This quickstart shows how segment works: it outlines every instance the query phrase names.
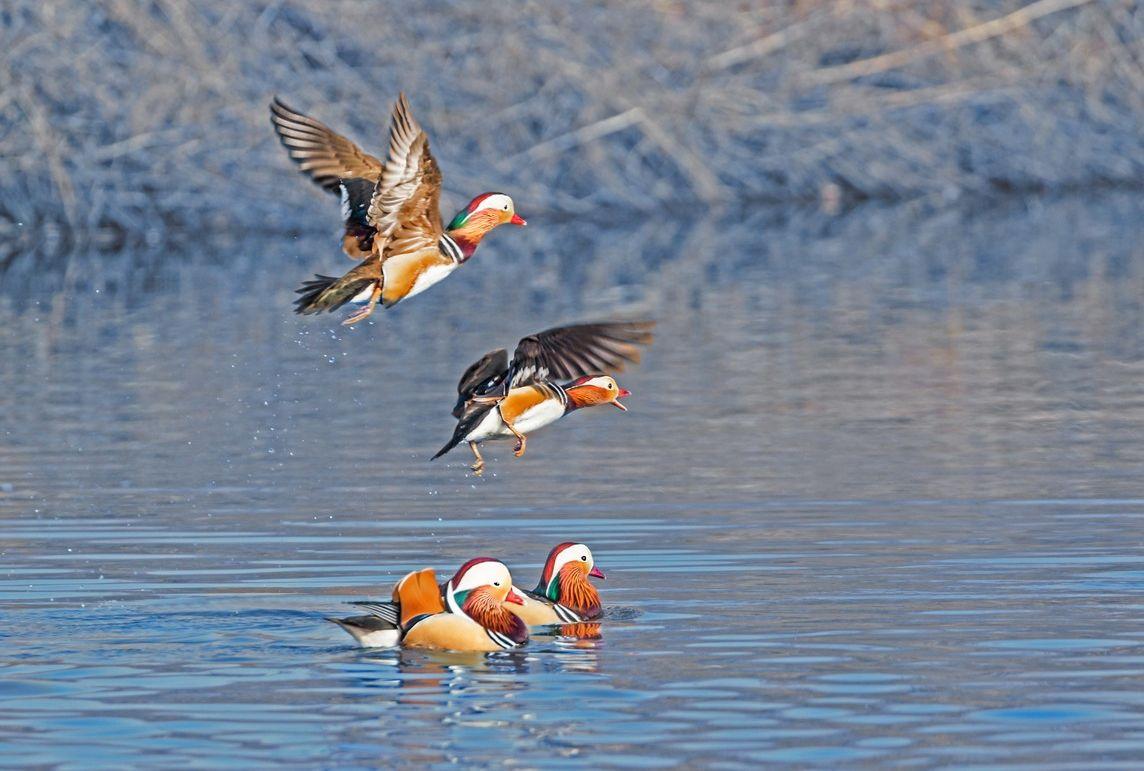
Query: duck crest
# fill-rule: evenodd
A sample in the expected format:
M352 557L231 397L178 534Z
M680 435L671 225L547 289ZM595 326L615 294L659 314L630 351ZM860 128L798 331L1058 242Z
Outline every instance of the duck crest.
M540 580L533 593L542 595L553 601L557 601L559 598L556 571L556 565L557 559L564 550L575 545L575 542L564 542L552 547L543 568Z
M447 583L444 594L448 611L457 614L465 614L463 607L470 592L466 590L458 591L456 590L465 575L470 569L479 564L497 561L489 557L478 557L469 560L461 566Z

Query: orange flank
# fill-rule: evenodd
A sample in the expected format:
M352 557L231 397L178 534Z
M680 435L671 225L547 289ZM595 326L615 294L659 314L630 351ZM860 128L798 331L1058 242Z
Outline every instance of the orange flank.
M523 414L530 409L540 404L551 396L542 389L534 385L521 388L512 389L504 399L499 404L500 412L503 420L507 423L512 424Z
M433 247L419 252L394 255L382 264L383 281L381 298L385 305L389 306L408 296L422 276L435 267L444 270L453 267L454 263L437 248Z

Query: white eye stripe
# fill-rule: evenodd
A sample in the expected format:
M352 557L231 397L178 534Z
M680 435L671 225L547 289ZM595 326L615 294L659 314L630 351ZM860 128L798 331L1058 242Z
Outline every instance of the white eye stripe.
M502 194L495 194L487 197L478 205L474 211L479 211L487 209L492 209L504 211L508 211L512 209L513 203L509 196Z
M554 577L567 563L576 561L591 562L592 558L591 552L585 544L576 544L561 552L553 564L552 573Z
M499 562L486 562L475 565L467 571L455 587L456 591L470 590L489 585L499 586L512 581L506 566Z

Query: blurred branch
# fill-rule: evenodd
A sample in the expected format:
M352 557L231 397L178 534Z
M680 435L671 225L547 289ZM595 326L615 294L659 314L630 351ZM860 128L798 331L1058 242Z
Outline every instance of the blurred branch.
M535 160L556 154L565 153L579 146L625 129L640 122L643 118L642 108L634 107L622 113L603 119L537 144L526 150L506 159L512 161L524 157Z
M706 64L711 70L726 69L750 60L765 57L803 38L810 30L813 20L805 20L788 26L778 31L765 36L751 43L728 50L707 59Z
M919 44L910 48L807 73L800 79L809 84L828 84L861 77L896 68L915 60L980 42L1017 30L1042 17L1088 4L1096 0L1040 0L1002 17Z
M16 100L27 117L34 139L47 160L49 172L57 192L65 220L69 226L74 228L77 222L76 215L76 198L74 186L61 157L60 149L63 143L55 134L45 111L30 88L20 86Z

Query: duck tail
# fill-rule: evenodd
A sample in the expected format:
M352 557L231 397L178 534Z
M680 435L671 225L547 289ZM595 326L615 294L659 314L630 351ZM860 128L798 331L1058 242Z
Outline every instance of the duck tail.
M430 460L434 460L444 455L461 443L468 434L478 426L490 410L494 408L499 400L494 399L486 402L472 403L465 406L466 411L462 413L451 438Z
M400 631L394 624L373 615L340 618L326 617L326 620L337 625L348 633L363 647L394 647L400 642Z
M458 445L463 438L463 434L458 427L453 436L436 454L432 456L431 460L436 460L450 451Z
M339 278L317 274L314 279L305 281L296 292L300 297L295 300L295 312L304 315L336 310L348 302L372 283L372 279L356 276L351 273Z

